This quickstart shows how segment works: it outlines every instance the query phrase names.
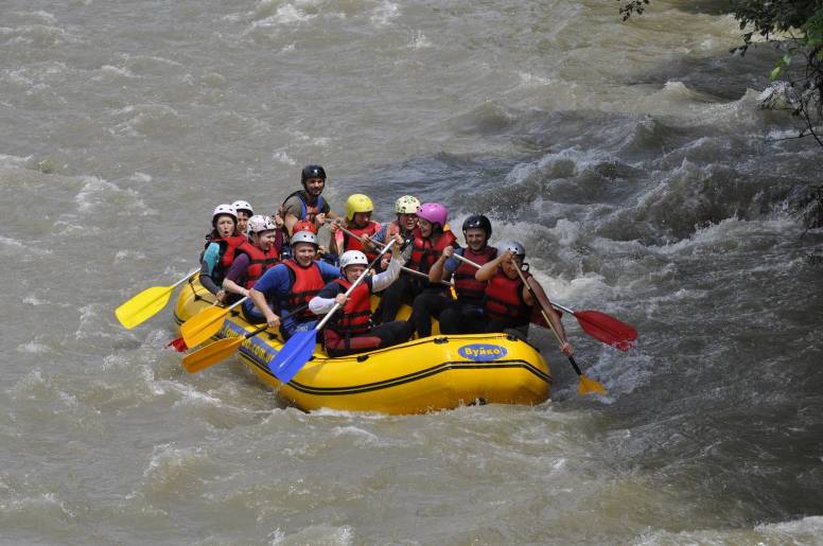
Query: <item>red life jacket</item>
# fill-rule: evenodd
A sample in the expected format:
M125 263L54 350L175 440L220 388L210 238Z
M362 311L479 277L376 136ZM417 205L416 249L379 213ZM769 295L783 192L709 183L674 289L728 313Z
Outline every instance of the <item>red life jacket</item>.
M248 240L245 235L235 235L225 239L221 237L211 238L207 240L204 248L208 248L211 243L217 243L220 248L220 257L218 265L222 270L226 270L230 267L234 260L237 248Z
M459 266L453 273L454 286L458 299L479 302L483 300L486 287L488 283L483 281L479 281L474 277L477 270L474 266L461 261ZM497 257L497 249L487 245L481 252L477 253L468 248L457 250L462 256L481 266Z
M331 329L344 336L358 335L366 333L372 328L371 317L371 287L366 279L349 294L348 301L338 313L336 320L331 318L326 327ZM353 285L347 279L339 278L334 281L338 286L338 293L344 293Z
M290 292L291 292L287 299L283 301L283 306L290 310L306 304L306 309L298 314L302 318L306 318L315 316L308 308L308 302L315 296L316 296L325 285L319 266L313 261L310 266L305 268L301 267L296 261L290 259L283 262L290 270L293 274L293 280Z
M245 288L251 289L255 283L263 274L267 270L275 265L279 262L279 253L273 244L269 251L265 252L248 242L237 247L237 253L245 253L249 258L249 264L244 274L245 280Z
M503 269L499 267L494 277L488 281L485 291L484 308L485 316L489 319L499 319L504 320L516 326L529 324L533 308L523 300L523 283L519 277L512 279L505 275ZM523 273L527 280L531 275L527 272Z
M338 250L340 254L349 250L358 250L362 251L363 247L362 243L341 230L336 233L336 238L338 245ZM381 226L378 222L370 221L363 227L347 227L347 230L359 237L366 235L373 236L380 231ZM365 254L370 262L377 257L377 252L373 251Z
M444 249L448 246L453 246L456 241L455 235L450 231L443 232L439 238L436 244L432 244L430 237L425 239L421 235L420 229L416 228L413 233L414 239L409 267L415 269L424 273L428 273L431 267L437 260Z

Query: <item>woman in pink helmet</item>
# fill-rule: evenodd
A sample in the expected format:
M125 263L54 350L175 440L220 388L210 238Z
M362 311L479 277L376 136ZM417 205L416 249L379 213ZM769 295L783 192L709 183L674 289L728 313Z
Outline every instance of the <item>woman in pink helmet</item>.
M446 229L449 211L445 206L439 203L423 203L417 211L418 225L413 232L413 241L411 257L406 267L428 274L430 269L447 246L459 246L453 233ZM439 296L446 288L440 284L431 284L424 278L405 273L383 293L377 317L381 322L393 321L406 296L411 300L425 293ZM431 330L430 321L427 327L421 323L429 320L428 314L419 320L411 319L416 329L419 326L423 336L429 335Z

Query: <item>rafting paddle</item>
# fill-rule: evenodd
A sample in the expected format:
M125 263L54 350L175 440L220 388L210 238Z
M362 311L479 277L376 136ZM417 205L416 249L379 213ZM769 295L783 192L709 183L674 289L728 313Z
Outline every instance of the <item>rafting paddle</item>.
M337 302L321 321L311 331L295 333L280 350L269 366L276 377L284 384L289 382L311 358L315 349L317 334L342 305ZM347 298L367 276L365 272L376 266L383 254L394 246L396 241L392 240L382 249L377 256L366 268L363 273L349 288L344 294Z
M578 393L582 395L594 392L601 394L605 394L606 390L604 386L598 382L585 376L581 371L572 355L567 356L573 368L580 378ZM534 300L536 305L540 307L544 319L560 345L562 346L563 342L548 316L539 299L523 274L519 265L514 261L514 265L518 275Z
M198 268L188 274L183 278L172 285L168 286L157 286L146 289L122 304L115 310L115 314L120 323L127 329L131 329L147 320L163 309L168 302L172 292L176 287L190 279L190 278L201 269Z
M406 267L407 266L401 266L401 271L427 279L429 279L429 275L426 273ZM360 242L363 242L362 238L344 227L338 224L337 223L338 229ZM441 284L451 287L452 283L441 281Z
M267 324L244 336L224 338L208 345L190 354L183 357L183 367L190 373L195 373L207 368L224 360L233 354L245 340L258 334L267 328ZM283 320L283 324L287 321L295 319L308 305L304 304L297 307L287 316Z
M612 346L624 352L628 351L637 337L637 331L634 327L619 320L603 312L590 310L577 311L558 303L552 301L551 305L555 308L572 315L577 319L581 329L595 339ZM480 268L480 265L454 252L453 257L476 268Z
M182 362L184 369L189 373L196 373L217 363L225 359L230 356L242 345L245 340L262 332L268 328L268 324L263 324L262 326L253 331L241 336L225 338L212 343L201 349L183 357Z
M223 324L225 317L236 307L246 301L249 297L244 297L227 307L211 306L201 311L189 319L181 325L180 329L181 337L187 347L194 347L203 343L219 332Z

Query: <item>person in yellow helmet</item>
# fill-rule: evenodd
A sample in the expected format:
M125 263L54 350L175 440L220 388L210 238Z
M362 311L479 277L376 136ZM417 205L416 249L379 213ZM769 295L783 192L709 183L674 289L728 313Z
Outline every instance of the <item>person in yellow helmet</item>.
M352 194L347 199L345 204L346 218L341 225L354 236L339 229L332 223L331 228L335 233L331 243L331 254L339 255L350 250L357 250L365 253L370 262L377 256L376 246L372 238L381 230L381 225L371 219L374 208L373 202L366 194Z

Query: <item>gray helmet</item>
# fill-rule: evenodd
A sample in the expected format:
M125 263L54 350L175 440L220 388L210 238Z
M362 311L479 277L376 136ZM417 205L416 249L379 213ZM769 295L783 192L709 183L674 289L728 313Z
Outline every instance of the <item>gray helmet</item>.
M506 241L500 243L496 245L499 253L503 253L510 250L516 255L514 256L519 256L524 260L526 255L525 249L522 244L516 241Z
M291 236L290 243L292 247L299 243L309 243L318 246L317 237L315 234L309 231L298 231Z

